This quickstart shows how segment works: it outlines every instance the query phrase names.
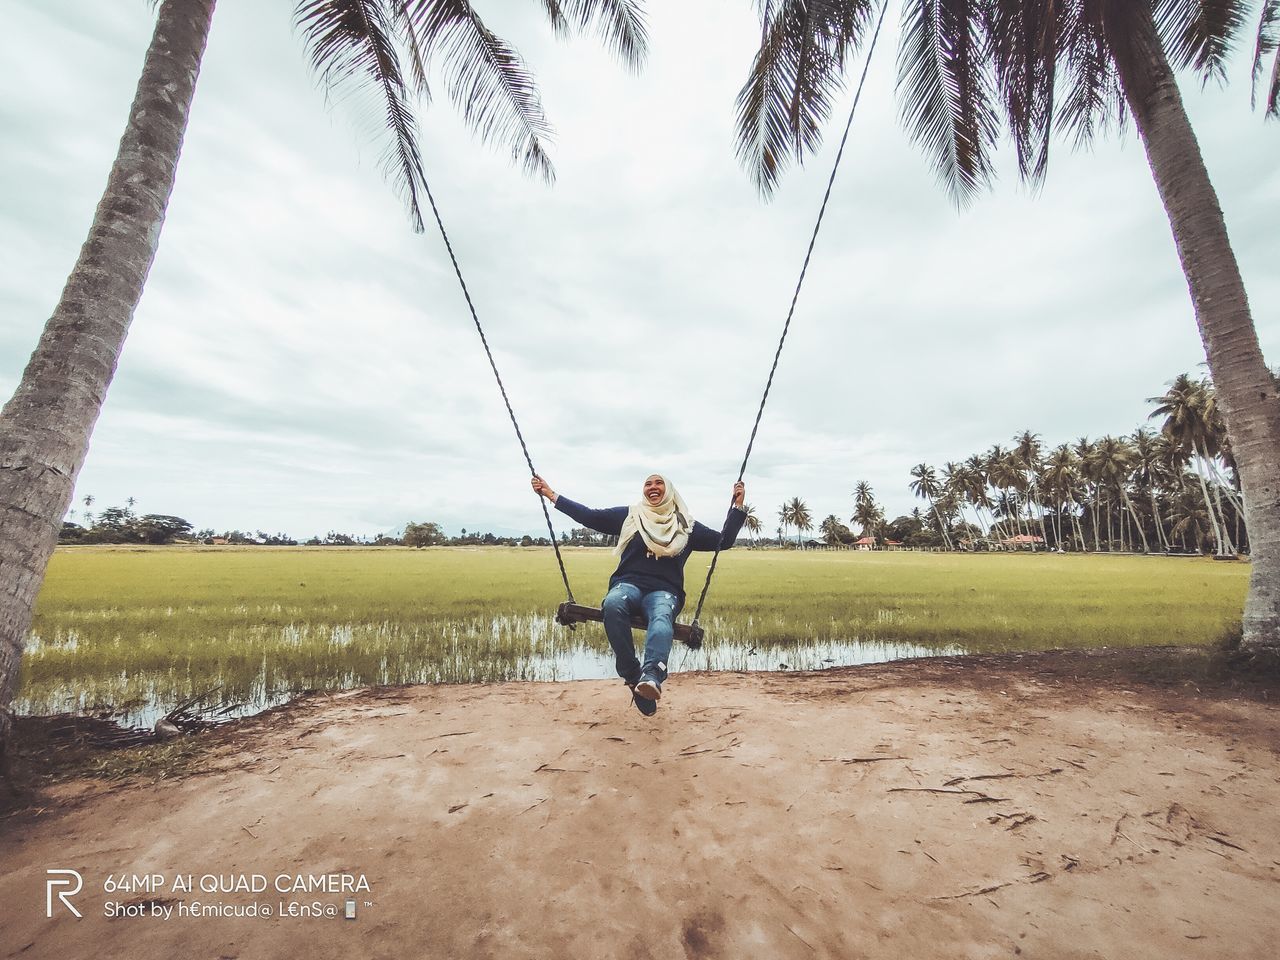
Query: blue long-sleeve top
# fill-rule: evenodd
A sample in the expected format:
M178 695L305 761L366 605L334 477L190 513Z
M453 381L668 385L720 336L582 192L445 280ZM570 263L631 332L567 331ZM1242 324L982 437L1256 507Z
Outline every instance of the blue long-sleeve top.
M641 536L636 533L625 546L618 565L609 582L610 589L619 582L631 583L645 593L657 590L669 591L678 597L677 610L683 605L685 598L683 583L685 563L693 551L727 550L733 547L746 515L742 509L731 506L721 531L716 531L695 520L685 551L674 557L651 556ZM618 536L629 511L625 506L593 510L560 494L555 501L555 508L584 526L605 534Z

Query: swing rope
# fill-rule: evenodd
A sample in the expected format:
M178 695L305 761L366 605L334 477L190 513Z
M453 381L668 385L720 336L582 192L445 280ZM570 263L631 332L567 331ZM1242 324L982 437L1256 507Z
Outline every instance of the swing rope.
M479 336L528 467L532 476L537 476L536 470L485 334L433 195L424 173L422 178L424 189L466 301L470 314ZM558 542L544 496L537 495L544 516L569 603L575 602Z
M853 119L860 101L872 57L879 38L889 3L885 0L881 10L826 188L776 350L739 472L737 481L742 482L755 441L783 349L847 142ZM498 387L531 475L538 476L503 382L437 205L424 172L422 178L425 193ZM569 603L575 602L562 555L544 497L538 496ZM701 635L699 620L722 548L718 541L697 605L692 623L692 630L697 637Z
M852 124L863 90L871 62L886 14L889 2L885 0L867 54L859 81L829 178L783 327L736 482L742 482L793 317L844 152ZM693 617L692 626L699 629L699 621L721 550L721 542L718 541Z

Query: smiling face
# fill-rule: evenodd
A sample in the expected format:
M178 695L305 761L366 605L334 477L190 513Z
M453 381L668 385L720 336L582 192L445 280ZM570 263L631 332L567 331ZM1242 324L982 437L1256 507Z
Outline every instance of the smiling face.
M643 489L643 496L646 501L654 506L660 503L666 495L666 487L664 479L658 475L651 475L646 479Z

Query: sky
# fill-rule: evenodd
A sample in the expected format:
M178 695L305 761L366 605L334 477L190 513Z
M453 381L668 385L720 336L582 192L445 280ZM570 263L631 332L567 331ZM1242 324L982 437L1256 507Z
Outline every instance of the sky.
M211 528L374 535L417 520L500 533L537 533L543 523L517 442L437 233L413 234L404 208L380 172L379 147L356 103L328 101L310 72L288 0L220 0L156 261L79 478L72 510L125 504ZM538 18L540 4L476 0L490 27L517 46L536 74L555 134L555 186L531 180L467 130L442 91L420 115L427 172L538 470L556 490L594 507L633 502L649 472L666 473L699 517L716 525L729 498L830 168L840 129L833 118L824 147L763 203L733 155L734 102L760 35L751 2L649 3L650 54L639 74L622 69L592 36L558 39ZM815 517L851 517L855 483L868 480L890 519L918 505L907 487L911 465L964 459L1029 428L1047 444L1132 431L1147 419L1150 398L1181 371L1203 372L1204 354L1169 228L1135 133L1077 152L1059 143L1040 191L1021 186L1006 154L994 191L957 210L899 124L893 92L897 28L889 14L746 475L748 496L771 530L780 503L799 495ZM0 69L0 395L10 396L84 239L122 132L153 23L145 0L7 0ZM1248 57L1238 54L1223 88L1183 76L1183 93L1223 208L1268 361L1280 364L1280 125L1250 111ZM843 123L848 96L832 112Z

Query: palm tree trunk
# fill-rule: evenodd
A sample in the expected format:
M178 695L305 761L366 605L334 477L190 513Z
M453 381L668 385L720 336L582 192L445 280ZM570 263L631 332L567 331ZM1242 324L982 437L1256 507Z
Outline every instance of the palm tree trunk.
M1163 550L1169 550L1169 543L1164 533L1155 492L1154 487L1149 487L1149 493L1153 514L1153 520L1155 524L1159 541Z
M943 521L934 501L931 497L929 502L939 527L939 530L945 546L948 551L952 549L949 537L947 533L946 526Z
M158 245L216 0L163 0L124 135L86 241L16 391L0 415L0 775L7 776L12 703L33 606L97 420Z
M1211 526L1215 543L1215 553L1221 556L1224 552L1223 537L1219 522L1202 469L1202 459L1196 446L1192 462L1199 483Z
M1246 293L1219 204L1167 58L1158 39L1150 3L1105 5L1104 17L1125 95L1143 143L1188 282L1213 381L1221 404L1243 490L1252 552L1250 584L1243 615L1243 642L1246 648L1280 650L1280 391L1267 366L1259 344Z
M1141 539L1144 553L1150 553L1149 544L1143 526L1130 498L1125 490L1121 488L1122 497L1132 519L1134 527L1136 528Z

